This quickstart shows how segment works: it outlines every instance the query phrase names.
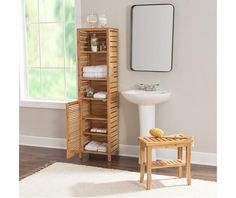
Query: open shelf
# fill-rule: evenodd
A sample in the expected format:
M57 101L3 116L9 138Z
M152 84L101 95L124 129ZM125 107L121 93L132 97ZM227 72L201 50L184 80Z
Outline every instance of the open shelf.
M84 116L83 119L90 120L94 120L107 121L107 118L95 116L96 115L86 115L88 116Z
M97 154L102 155L106 155L109 153L105 152L94 151L88 150L83 150L82 153L91 154Z
M106 54L108 52L106 51L99 51L95 52L91 51L80 51L80 53L91 54Z
M166 168L171 167L175 167L184 166L185 164L182 160L178 159L176 160L157 160L152 162L152 169Z
M90 100L99 101L106 102L107 100L107 98L103 99L105 98L98 98L88 97L84 97L80 99L85 100Z
M81 80L84 81L94 80L95 81L105 81L108 79L106 78L88 78L82 77Z
M100 133L96 132L84 131L83 135L84 134L85 135L96 136L103 137L107 137L107 133Z

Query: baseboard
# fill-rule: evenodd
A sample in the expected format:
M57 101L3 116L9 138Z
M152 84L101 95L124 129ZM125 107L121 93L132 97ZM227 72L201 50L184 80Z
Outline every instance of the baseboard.
M20 135L19 137L19 141L20 145L34 146L41 147L53 148L62 149L66 149L66 139L64 138L52 138L46 137L32 136Z
M42 147L53 148L62 149L66 149L66 139L64 138L52 138L46 137L30 136L20 135L20 139L19 141L20 145L24 145ZM192 157L191 162L194 164L198 164L216 166L217 164L217 155L216 153L212 153L200 152L192 151ZM120 144L120 156L138 157L139 147L136 145L126 145ZM176 150L172 149L161 149L163 150L158 150L158 159L167 159L176 158ZM155 152L153 155L154 160L157 156ZM183 156L185 156L185 152L184 150Z

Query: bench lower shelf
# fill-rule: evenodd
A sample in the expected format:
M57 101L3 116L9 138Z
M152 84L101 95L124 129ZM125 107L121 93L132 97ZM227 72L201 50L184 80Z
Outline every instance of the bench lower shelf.
M95 154L104 155L108 155L108 152L103 152L88 150L83 150L82 153L91 154Z
M152 162L152 169L166 168L170 167L174 167L185 166L185 164L182 160L178 159L176 160L157 160ZM146 163L145 164L146 166Z

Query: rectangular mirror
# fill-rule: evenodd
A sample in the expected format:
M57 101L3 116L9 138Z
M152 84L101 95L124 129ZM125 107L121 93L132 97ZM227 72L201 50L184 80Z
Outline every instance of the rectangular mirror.
M150 5L133 5L131 9L131 69L135 71L157 71L164 72L171 71L173 64L173 37L174 15L174 9L173 5L169 4L154 4Z

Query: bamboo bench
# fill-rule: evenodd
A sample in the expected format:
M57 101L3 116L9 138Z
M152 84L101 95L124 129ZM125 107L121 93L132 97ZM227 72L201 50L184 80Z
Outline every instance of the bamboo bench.
M173 136L157 138L153 137L139 137L140 149L140 182L142 183L144 179L145 170L145 166L147 170L147 180L146 189L149 190L151 186L151 179L152 169L165 168L174 167L178 167L178 177L182 179L182 166L186 166L186 176L188 185L191 185L191 166L190 162L191 158L191 149L193 141L191 137L188 137L183 135L179 135L177 136ZM179 157L175 160L160 160L152 161L152 149L163 148L171 148L169 147L173 147L177 148L177 157ZM185 164L182 159L183 151L183 147L187 148L186 149L186 159ZM146 151L146 161L145 158L145 149Z

